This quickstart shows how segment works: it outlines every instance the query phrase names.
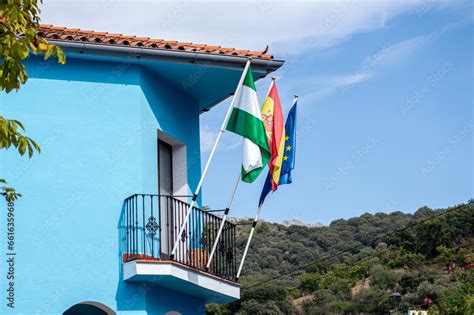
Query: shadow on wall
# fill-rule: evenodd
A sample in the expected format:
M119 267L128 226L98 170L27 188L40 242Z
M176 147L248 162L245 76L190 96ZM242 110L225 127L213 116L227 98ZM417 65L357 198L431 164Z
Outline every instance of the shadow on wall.
M145 310L147 307L147 293L157 285L155 281L131 282L127 282L123 280L124 275L123 272L123 259L125 253L127 253L127 231L126 210L127 212L126 202L124 201L121 209L117 227L118 233L118 247L117 254L118 252L117 261L119 274L116 295L116 303L118 311L132 311Z
M147 314L205 314L205 305L201 299L187 294L163 287L159 285L158 277L149 277L148 281L130 282L123 281L123 254L127 252L126 231L126 212L127 208L124 201L121 209L117 227L118 233L118 254L117 258L119 275L118 279L116 295L116 307L118 311L146 311Z
M145 310L145 300L144 296L147 290L141 282L127 282L123 281L123 254L127 252L126 215L126 204L124 200L121 210L117 227L118 235L117 265L119 273L116 295L116 303L118 311L135 310Z
M165 78L155 73L152 73L145 69L141 69L140 74L140 86L147 103L156 119L159 124L159 129L179 140L179 141L188 145L192 143L191 139L200 136L194 132L199 129L199 116L198 102L178 86L171 83Z
M163 314L167 315L176 314L188 314L192 315L199 314L205 314L205 304L199 299L189 295L171 290L160 286L156 286L147 290L146 299L146 310L147 314Z

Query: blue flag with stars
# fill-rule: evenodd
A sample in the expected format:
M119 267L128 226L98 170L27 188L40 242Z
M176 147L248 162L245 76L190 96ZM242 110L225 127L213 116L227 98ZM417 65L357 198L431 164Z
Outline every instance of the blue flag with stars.
M297 103L296 100L289 112L287 118L285 125L285 144L284 153L278 185L288 184L292 183L292 172L295 166L295 159L296 137L296 117ZM270 172L267 176L260 198L259 203L259 208L263 204L266 197L272 190Z

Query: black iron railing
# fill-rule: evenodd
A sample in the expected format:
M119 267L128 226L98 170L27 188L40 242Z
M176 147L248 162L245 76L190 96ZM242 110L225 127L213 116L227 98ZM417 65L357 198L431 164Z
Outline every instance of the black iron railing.
M191 196L173 196L142 194L135 194L125 199L124 206L123 224L125 231L126 245L123 250L124 259L127 261L139 259L156 260L171 260L171 251L182 223L190 206L187 202ZM184 233L179 237L177 250L172 260L197 269L206 271L206 265L220 225L222 221L221 218L207 211L194 207L191 213ZM220 277L235 281L236 269L236 252L235 225L226 221L208 272Z

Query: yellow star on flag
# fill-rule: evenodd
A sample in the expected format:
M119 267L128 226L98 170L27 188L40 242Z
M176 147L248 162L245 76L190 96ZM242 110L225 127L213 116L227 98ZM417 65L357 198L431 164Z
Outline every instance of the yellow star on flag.
M288 141L289 140L289 136L285 136L285 141Z
M288 160L288 156L284 155L286 156L283 156L283 160L286 161Z
M286 148L287 151L291 151L292 147L288 145Z

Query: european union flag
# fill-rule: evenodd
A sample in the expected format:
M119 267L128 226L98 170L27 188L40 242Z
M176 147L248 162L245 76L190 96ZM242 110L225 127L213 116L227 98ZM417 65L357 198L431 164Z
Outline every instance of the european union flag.
M296 100L288 115L285 126L285 145L283 159L282 163L280 176L279 180L278 185L288 184L292 183L292 172L295 166L295 159L296 137L296 117L297 103ZM270 191L272 191L271 177L270 172L267 176L260 198L259 203L259 208L263 204L266 197Z

